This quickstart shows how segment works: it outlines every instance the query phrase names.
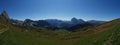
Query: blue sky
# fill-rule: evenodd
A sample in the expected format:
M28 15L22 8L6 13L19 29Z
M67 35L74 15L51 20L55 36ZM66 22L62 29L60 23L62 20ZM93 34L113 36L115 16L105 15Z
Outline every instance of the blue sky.
M11 18L22 20L27 19L39 20L40 19L58 19L65 20L69 20L73 17L74 17L86 20L110 20L118 18L120 18L120 3L119 3L120 1L118 0L0 0L0 12L3 12L1 11L6 10Z

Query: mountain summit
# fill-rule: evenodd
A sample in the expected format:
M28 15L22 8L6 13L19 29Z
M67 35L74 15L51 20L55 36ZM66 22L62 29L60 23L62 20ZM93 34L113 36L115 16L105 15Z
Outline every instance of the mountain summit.
M4 10L1 14L1 16L7 19L10 19L6 11Z
M0 15L0 22L3 23L9 23L10 21L10 19L6 11L3 11Z
M74 17L71 19L71 23L75 25L78 24L86 22L85 21L81 19L78 19Z
M77 23L78 21L78 19L74 17L74 18L71 19L72 24L73 23Z

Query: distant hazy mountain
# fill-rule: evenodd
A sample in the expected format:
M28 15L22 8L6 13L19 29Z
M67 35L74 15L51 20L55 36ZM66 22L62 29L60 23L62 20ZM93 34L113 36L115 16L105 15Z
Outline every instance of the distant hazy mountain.
M17 25L21 25L22 26L24 22L25 21L22 21L18 20L14 19L9 20L13 23L11 24Z
M11 22L16 25L20 25L30 27L50 27L50 24L44 20L40 20L36 21L29 19L27 19L23 21L12 19L11 18Z
M74 17L74 18L71 19L71 23L74 25L80 24L86 22L84 20L80 19L78 19Z
M25 26L38 27L49 27L51 25L49 23L43 20L34 21L29 19L26 19L23 24Z
M68 28L78 24L84 23L85 21L81 19L72 18L71 21L65 21L54 19L47 19L46 21L52 25L53 26L60 28Z
M60 27L62 26L60 26L63 22L64 24L64 21L55 19L46 19L48 20L44 20L47 21L49 23L50 23L51 26Z
M92 26L94 25L88 22L83 22L85 23L78 24L71 27L66 30L72 31L83 30L81 29L87 28L91 26Z
M80 23L69 28L67 29L71 31L76 31L77 29L82 30L83 29L84 31L85 28L97 25L101 24L106 22L107 21L102 21L92 20L88 20L90 21L85 21L82 23Z

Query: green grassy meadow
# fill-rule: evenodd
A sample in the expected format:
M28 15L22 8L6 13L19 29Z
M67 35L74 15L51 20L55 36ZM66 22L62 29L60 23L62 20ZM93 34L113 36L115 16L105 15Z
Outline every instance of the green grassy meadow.
M49 31L45 31L41 32L33 31L22 32L17 30L11 30L9 29L3 33L0 34L0 45L109 45L107 44L115 45L119 45L120 43L119 44L120 40L119 41L120 37L120 25L117 26L112 29L107 30L95 33L90 32L89 34L86 34L82 33L84 34L77 33L79 34L75 35L71 33L66 31L67 32L63 31L53 31L55 32ZM55 33L56 32L58 33Z

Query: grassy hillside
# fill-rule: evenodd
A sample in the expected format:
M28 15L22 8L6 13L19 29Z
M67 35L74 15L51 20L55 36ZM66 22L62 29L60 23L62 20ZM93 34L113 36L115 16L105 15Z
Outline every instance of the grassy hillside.
M83 32L76 32L60 31L61 30L55 31L46 31L46 29L44 29L38 32L39 31L31 30L27 30L23 31L8 29L7 26L1 24L0 27L0 31L1 29L5 30L4 32L0 33L0 45L120 45L120 22L119 24L120 20L120 19L116 19L118 20L114 20L104 24L94 27L90 28Z

